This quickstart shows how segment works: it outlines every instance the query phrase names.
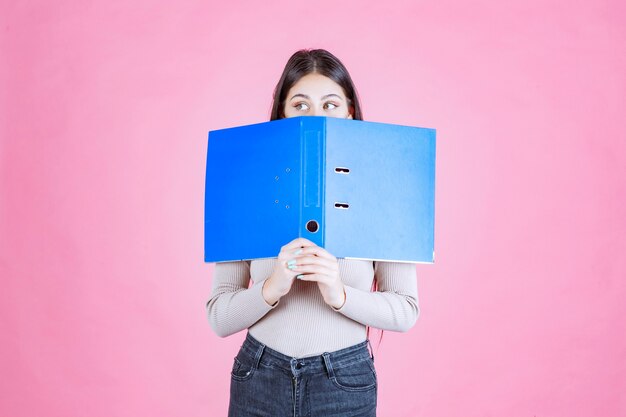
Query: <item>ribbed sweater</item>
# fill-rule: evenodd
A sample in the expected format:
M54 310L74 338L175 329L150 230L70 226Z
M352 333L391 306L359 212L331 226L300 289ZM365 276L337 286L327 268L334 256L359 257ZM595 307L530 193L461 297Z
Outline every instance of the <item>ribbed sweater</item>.
M262 294L263 283L271 275L276 259L217 263L213 272L212 293L206 307L210 325L218 336L225 337L245 329L255 338L270 348L294 358L312 356L345 348L366 341L366 326L387 330L403 332L411 328L419 317L419 307L415 264L372 261L338 259L339 273L345 288L346 297L344 305L338 310L325 303L316 282L295 280L290 291L273 306L266 302ZM374 277L377 281L377 291L371 292Z

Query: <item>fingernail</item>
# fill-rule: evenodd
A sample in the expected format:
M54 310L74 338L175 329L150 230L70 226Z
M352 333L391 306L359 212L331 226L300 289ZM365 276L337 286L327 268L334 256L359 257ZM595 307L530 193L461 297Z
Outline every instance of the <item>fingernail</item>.
M295 255L298 255L302 253L302 249L298 249L295 253Z
M303 274L300 274L296 276L296 279L302 279L303 278Z
M288 265L288 269L292 270L296 268L296 265Z
M294 259L290 260L287 263L288 266L291 266L296 264L296 260Z

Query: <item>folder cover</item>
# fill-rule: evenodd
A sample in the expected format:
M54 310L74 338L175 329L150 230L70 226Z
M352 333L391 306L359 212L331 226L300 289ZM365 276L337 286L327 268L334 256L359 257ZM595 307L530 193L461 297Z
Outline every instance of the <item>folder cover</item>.
M303 116L262 123L209 131L205 191L205 263L277 257L281 247L297 237L306 237L338 258L404 262L433 263L434 256L435 129L315 116Z

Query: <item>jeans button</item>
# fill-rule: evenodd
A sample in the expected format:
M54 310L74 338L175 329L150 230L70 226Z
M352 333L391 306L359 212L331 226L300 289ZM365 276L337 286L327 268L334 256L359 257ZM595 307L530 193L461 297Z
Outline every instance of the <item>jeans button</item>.
M299 361L297 364L296 362L295 368L297 369L301 369L302 365Z

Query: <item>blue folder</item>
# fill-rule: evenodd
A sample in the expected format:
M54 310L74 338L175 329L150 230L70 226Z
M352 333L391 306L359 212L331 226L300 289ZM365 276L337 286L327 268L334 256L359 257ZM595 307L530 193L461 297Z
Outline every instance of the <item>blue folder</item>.
M205 198L205 262L216 262L278 257L281 247L297 237L309 239L338 258L364 259L384 261L433 263L434 257L435 130L431 129L345 119L307 116L210 131L208 141Z

